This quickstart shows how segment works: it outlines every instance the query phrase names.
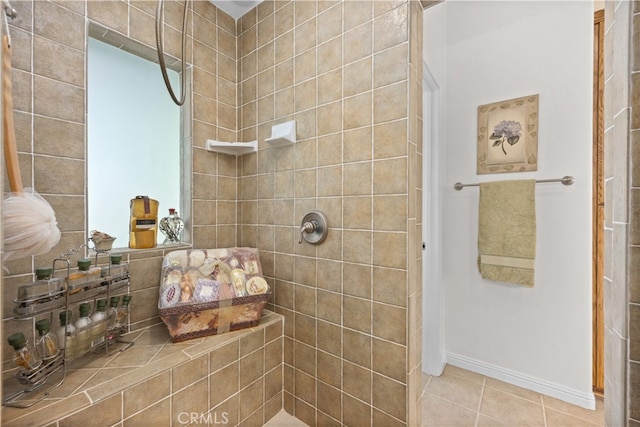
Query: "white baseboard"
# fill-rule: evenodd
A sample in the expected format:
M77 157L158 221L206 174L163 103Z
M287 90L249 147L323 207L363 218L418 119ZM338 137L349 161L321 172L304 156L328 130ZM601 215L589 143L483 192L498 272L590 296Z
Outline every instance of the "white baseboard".
M464 356L448 352L446 354L446 362L451 365L490 377L549 396L556 398L581 407L592 410L596 408L595 395L591 392L584 392L570 388L508 369Z

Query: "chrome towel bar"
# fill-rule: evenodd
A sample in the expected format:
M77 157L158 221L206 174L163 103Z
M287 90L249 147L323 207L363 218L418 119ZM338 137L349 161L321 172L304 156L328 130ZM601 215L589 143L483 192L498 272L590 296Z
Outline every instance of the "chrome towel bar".
M565 177L554 179L548 179L536 180L536 183L541 183L560 182L564 185L572 185L574 182L574 178L571 176L563 176ZM458 182L454 184L454 190L461 190L465 187L477 186L481 185L479 183L471 184L463 184Z

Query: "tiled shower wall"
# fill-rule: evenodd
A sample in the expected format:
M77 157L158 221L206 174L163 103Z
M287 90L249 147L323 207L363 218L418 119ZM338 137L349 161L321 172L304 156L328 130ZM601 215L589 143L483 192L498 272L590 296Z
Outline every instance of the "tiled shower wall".
M273 261L274 309L285 316L285 409L310 425L416 425L420 418L418 401L420 376L421 309L420 226L421 141L422 9L418 2L350 1L265 1L238 21L240 135L243 141L259 140L258 154L243 156L239 190L240 245L259 247L263 263ZM316 208L326 213L330 233L321 245L298 244L300 222L305 213ZM295 119L298 143L273 149L263 141L271 134L271 125Z
M608 426L640 426L640 205L640 78L640 46L637 41L640 27L640 6L638 2L608 1L605 7L605 174L606 179L605 258L605 421Z
M155 52L154 20L156 1L26 1L14 0L12 4L19 16L10 22L13 62L13 88L16 130L22 178L25 186L33 186L54 208L62 236L60 243L46 255L7 262L3 278L3 323L5 336L19 329L32 334L33 322L10 320L18 286L33 281L33 268L50 264L60 254L85 243L88 236L85 223L85 152L86 42L88 22L109 30L105 38L112 40L131 39L128 46L142 55ZM211 138L234 140L236 135L236 84L235 21L208 2L193 2L193 12L189 20L187 62L192 65L191 110L193 120L187 123L185 165L192 170L192 203L189 222L193 230L194 247L234 246L236 242L236 159L229 156L219 156L204 150L204 139ZM132 308L132 328L137 329L159 321L157 310L158 286L163 250L130 253ZM178 30L182 22L182 3L167 0L165 8L165 52L175 58L180 56L180 38ZM2 344L4 371L12 366L9 346ZM116 164L107 169L119 172Z

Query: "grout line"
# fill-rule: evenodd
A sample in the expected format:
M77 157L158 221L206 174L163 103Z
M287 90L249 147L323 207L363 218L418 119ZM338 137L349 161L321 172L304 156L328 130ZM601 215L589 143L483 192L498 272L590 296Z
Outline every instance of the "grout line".
M484 397L484 393L486 385L486 378L484 375L483 378L481 392L480 397L476 413L475 426L477 426L479 422L480 415L480 411L482 404L482 402Z

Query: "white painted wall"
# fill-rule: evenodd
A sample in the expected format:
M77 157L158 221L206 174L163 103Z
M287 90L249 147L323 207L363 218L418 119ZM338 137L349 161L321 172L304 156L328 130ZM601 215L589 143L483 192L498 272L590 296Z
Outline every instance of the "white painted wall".
M445 290L445 347L449 361L563 398L585 406L591 406L591 185L592 43L593 6L591 2L447 1L425 11L425 59L442 88L444 115L441 124L447 139L441 142L445 147L443 195L443 286ZM574 175L576 183L568 188L558 183L536 185L537 237L536 282L532 289L483 280L477 270L477 234L478 188L470 187L455 192L453 183L533 178L537 179L558 178L566 175ZM477 105L539 93L539 131L538 172L476 175L476 147Z

